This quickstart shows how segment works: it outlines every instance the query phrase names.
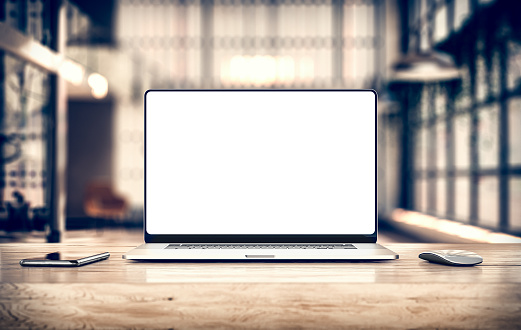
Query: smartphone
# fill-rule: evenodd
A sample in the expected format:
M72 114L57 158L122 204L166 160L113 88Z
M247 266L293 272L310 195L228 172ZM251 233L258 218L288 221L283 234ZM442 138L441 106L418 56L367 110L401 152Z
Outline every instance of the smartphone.
M75 267L82 266L87 264L106 259L110 256L109 252L106 252L90 256L84 257L79 258L71 255L67 255L59 252L54 252L43 256L45 257L24 259L20 260L20 266L42 266Z

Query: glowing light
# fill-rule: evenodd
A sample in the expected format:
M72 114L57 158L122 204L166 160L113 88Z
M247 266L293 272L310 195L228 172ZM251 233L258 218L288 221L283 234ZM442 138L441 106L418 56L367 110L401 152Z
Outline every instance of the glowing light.
M315 74L314 69L314 62L312 58L310 57L304 57L300 60L299 67L300 79L307 83L311 82L314 78Z
M288 56L275 57L266 55L258 55L254 56L235 56L231 58L230 62L221 64L221 80L223 84L250 84L258 87L271 85L275 83L280 84L291 84L295 79L295 73L296 69L295 60ZM312 58L304 58L301 64L301 72L303 69L303 80L308 81L314 79L314 64Z
M69 60L65 60L59 67L59 75L69 82L75 85L80 85L83 81L85 73L85 69L80 65L74 62Z
M230 66L230 80L233 82L237 82L242 83L246 82L247 78L247 62L249 59L249 57L236 56L231 59Z
M293 82L295 78L295 62L293 58L288 56L284 56L277 59L277 81L281 84L288 84Z
M97 73L93 73L89 75L88 80L88 84L91 88L91 92L93 97L99 99L103 98L107 95L108 91L108 83L106 78L101 75Z
M248 79L253 85L259 86L273 84L276 78L276 62L274 58L270 56L256 56L250 59L249 68L249 75Z

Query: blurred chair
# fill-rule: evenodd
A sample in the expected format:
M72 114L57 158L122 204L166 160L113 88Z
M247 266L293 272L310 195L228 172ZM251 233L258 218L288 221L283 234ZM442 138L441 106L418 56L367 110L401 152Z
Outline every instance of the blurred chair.
M128 209L128 202L124 197L115 193L111 184L107 182L95 181L87 184L84 200L84 209L86 214L91 217L100 219L115 220L123 218Z

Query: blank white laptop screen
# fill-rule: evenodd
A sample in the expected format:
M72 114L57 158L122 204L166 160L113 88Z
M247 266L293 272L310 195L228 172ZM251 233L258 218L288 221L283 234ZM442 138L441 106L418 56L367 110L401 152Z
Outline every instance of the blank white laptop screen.
M371 91L148 91L145 98L146 134L146 230L150 234L301 234L369 235L375 233L376 203L376 95Z

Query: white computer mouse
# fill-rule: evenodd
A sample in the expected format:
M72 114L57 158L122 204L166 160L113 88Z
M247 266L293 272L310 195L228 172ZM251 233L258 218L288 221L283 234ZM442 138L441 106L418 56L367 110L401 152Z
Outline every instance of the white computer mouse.
M478 264L483 262L483 258L479 255L475 253L469 251L461 250L438 250L434 251L430 251L424 252L419 255L419 258L426 260L430 262L438 263L447 265L458 266L470 266Z

